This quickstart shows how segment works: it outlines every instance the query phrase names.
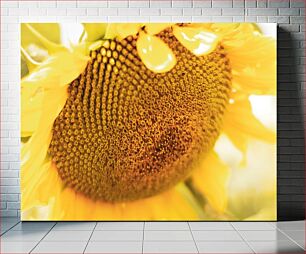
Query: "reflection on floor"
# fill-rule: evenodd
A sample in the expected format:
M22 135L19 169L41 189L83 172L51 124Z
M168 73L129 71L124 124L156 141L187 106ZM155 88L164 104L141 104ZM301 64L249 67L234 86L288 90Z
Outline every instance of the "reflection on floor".
M163 222L46 222L20 222L15 218L1 218L1 253L305 253L305 221L285 222Z

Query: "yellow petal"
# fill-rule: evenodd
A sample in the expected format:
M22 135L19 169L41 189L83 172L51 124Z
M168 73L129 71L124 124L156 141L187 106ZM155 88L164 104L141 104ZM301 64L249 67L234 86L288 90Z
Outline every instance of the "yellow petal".
M22 46L21 48L21 54L22 58L26 63L28 69L28 73L29 72L33 71L37 66L38 68L39 63L37 62L33 59L31 57Z
M90 58L86 56L79 54L64 51L53 55L41 64L29 75L24 78L21 82L21 86L33 86L37 88L54 88L67 85L68 84L79 76L84 70Z
M145 30L148 34L153 35L160 33L162 31L167 28L172 26L173 25L175 24L171 23L146 23L145 26Z
M214 152L210 152L195 170L192 176L193 181L195 185L205 196L211 205L216 211L220 212L224 212L227 206L227 183L229 175L229 170L226 165L223 164L219 158Z
M205 55L211 53L216 47L218 43L218 36L214 33L208 30L204 30L203 28L191 27L182 27L176 26L173 28L173 32L175 36L180 42L180 43L194 54L198 56Z
M101 39L104 37L106 31L107 25L106 23L84 23L81 25L83 25L85 32L86 36L85 40L91 42Z
M136 35L139 31L142 25L143 24L137 23L118 23L116 26L117 35L120 40L125 38L130 35Z
M176 59L172 51L165 42L163 42L160 38L141 32L137 41L136 47L139 55L142 61L148 69L152 71L157 73L161 73L169 71L174 67L176 63Z
M266 37L260 34L252 24L247 24L241 25L240 25L227 32L222 39L226 51L231 63L233 78L233 84L236 89L241 90L250 94L276 94L276 41L272 38Z
M233 137L235 130L237 137L232 139L235 144L240 144L240 135L243 134L248 135L266 142L272 143L276 143L276 133L267 128L253 115L251 106L250 102L247 97L242 98L235 98L232 103L228 105L227 111L224 117L225 129L231 131L226 131L229 137ZM243 148L245 145L242 141Z
M49 39L51 33L58 31L59 31L57 25L48 24L39 26L35 26L34 24L21 24L21 44L24 48L28 49L27 48L31 43L34 44L43 45L41 46L48 50L49 54L52 54L60 51L67 50L63 46L54 42ZM58 41L57 37L55 32L55 35L53 35L53 40L58 42ZM52 34L51 37L52 39Z

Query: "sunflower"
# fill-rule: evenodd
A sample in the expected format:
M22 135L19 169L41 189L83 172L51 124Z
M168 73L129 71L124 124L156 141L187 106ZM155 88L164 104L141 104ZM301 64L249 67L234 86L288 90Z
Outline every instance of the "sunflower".
M21 24L22 77L21 85L21 166L22 220L252 220L275 219L275 147L276 138L275 127L268 126L254 114L252 98L276 96L276 50L275 39L265 36L256 25L247 23L223 24L171 24L119 24L83 24L79 42L63 46L60 39L61 27L56 24ZM252 202L252 206L247 206L245 201Z

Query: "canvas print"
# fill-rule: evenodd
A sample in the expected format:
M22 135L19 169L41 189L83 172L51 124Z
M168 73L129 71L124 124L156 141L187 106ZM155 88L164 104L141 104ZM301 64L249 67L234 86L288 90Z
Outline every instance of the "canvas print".
M126 221L205 221L276 220L276 24L236 23L85 23L81 24L31 23L21 23L21 216L23 221L40 220L73 221L77 220Z

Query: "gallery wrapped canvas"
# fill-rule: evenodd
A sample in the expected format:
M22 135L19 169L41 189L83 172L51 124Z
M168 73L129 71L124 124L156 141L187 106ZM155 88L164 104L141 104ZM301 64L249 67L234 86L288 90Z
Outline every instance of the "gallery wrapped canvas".
M21 210L22 220L88 220L113 220L117 221L134 220L156 221L165 220L185 221L220 220L276 220L276 24L230 23L92 23L78 24L22 23L21 28L21 185L22 199Z

